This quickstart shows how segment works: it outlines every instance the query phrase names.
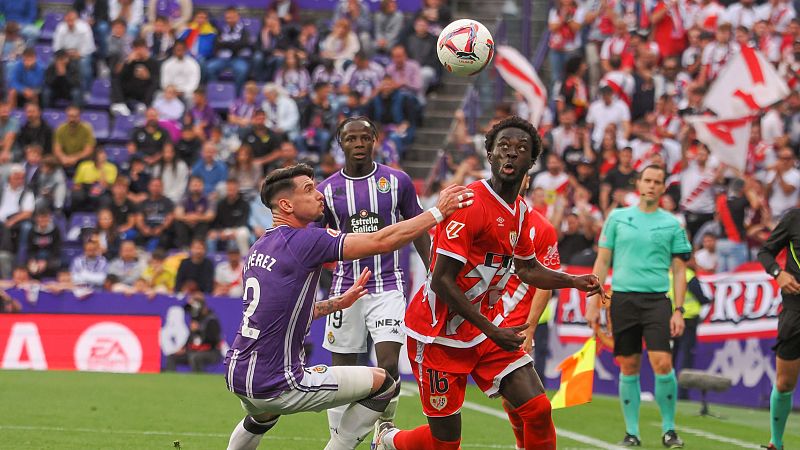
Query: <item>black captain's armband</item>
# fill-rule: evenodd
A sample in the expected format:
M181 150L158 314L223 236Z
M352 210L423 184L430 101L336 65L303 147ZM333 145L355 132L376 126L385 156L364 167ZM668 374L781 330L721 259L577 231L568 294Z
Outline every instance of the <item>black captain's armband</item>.
M688 253L680 253L672 254L672 257L675 258L679 258L683 260L684 261L689 261L691 258L691 254L690 252Z

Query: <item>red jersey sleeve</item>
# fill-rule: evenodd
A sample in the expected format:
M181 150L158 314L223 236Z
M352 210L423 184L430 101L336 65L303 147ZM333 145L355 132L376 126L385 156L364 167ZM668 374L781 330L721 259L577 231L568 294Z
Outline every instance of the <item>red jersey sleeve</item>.
M553 225L543 217L535 229L534 243L536 250L536 256L538 261L544 266L552 270L558 270L561 268L557 234Z
M436 252L460 261L466 265L469 258L470 247L474 242L474 237L480 235L482 226L481 214L474 205L472 207L459 210L454 213L438 226L436 232L437 234L436 239L437 245Z

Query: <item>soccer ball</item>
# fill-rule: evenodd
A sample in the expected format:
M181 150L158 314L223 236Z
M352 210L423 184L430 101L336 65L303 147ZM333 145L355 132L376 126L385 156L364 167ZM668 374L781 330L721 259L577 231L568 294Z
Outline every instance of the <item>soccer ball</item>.
M437 53L440 61L447 71L460 76L472 76L484 69L492 60L494 53L494 41L488 29L482 23L469 19L461 19L453 22L443 29L439 36L437 43Z

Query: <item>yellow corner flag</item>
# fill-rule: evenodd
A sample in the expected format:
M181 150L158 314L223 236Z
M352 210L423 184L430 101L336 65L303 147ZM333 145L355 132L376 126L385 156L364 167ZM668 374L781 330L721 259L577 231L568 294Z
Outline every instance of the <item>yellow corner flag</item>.
M551 400L552 409L558 409L590 402L592 397L592 393L596 352L596 339L592 336L580 350L562 361L558 368L562 371L560 388Z

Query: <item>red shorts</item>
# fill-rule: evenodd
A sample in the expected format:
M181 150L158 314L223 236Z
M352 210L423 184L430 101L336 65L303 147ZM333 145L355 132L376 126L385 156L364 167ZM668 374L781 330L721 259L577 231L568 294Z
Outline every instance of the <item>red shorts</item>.
M511 352L503 350L488 338L480 344L470 348L457 348L434 344L425 344L409 337L407 347L413 373L418 384L424 414L429 417L446 417L460 412L465 396L467 378L470 374L478 387L491 397L499 395L500 384L503 378L515 370L533 362L532 358L521 349Z

